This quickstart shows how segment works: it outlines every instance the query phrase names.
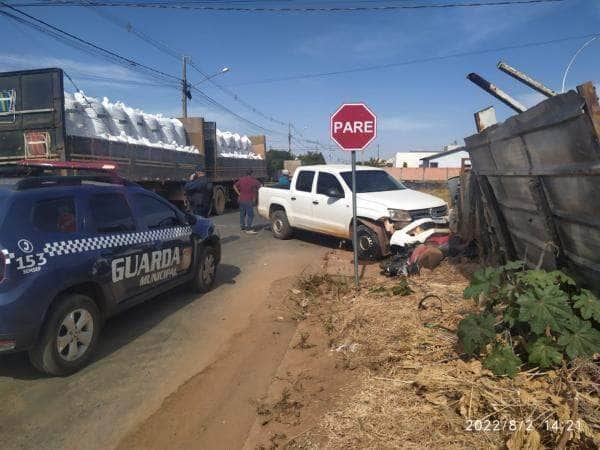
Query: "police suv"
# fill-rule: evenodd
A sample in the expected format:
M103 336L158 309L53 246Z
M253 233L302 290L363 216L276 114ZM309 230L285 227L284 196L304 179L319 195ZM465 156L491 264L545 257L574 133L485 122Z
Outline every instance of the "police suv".
M210 220L183 213L161 197L134 184L112 176L60 176L37 173L24 176L18 171L9 176L0 174L0 352L28 350L33 366L51 375L66 375L81 369L90 359L97 345L103 321L112 315L186 282L198 292L206 292L213 284L221 253L219 238Z

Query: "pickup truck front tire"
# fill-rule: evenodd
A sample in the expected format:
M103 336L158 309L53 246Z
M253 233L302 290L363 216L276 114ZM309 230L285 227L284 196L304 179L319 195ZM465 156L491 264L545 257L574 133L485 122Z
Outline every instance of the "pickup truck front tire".
M286 213L282 210L277 210L272 213L271 217L272 227L272 231L275 237L279 239L285 240L292 238L293 230L289 223Z
M369 227L363 224L359 224L357 227L357 247L359 260L378 260L382 258L382 254L380 242L376 232Z

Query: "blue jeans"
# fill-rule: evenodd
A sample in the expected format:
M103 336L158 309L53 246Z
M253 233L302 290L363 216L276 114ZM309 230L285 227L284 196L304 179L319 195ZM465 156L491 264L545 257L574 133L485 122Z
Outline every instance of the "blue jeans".
M240 225L242 230L251 229L254 216L254 211L252 202L239 202L240 212Z

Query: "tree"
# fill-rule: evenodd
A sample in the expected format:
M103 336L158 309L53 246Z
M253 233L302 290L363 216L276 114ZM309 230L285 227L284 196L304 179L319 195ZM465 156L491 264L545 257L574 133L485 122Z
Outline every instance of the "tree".
M326 164L326 160L321 152L316 152L308 151L307 153L303 155L299 155L299 159L301 160L303 165L309 165Z
M294 155L290 152L282 150L269 149L266 153L266 164L267 168L268 176L273 179L277 176L278 172L283 169L283 164L285 160L294 160Z

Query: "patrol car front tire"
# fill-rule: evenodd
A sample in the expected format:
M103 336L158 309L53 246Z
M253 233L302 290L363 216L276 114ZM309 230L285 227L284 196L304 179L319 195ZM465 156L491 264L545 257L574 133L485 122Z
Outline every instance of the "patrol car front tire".
M76 372L82 368L88 363L96 348L101 326L100 312L95 302L89 297L79 294L69 294L59 300L52 306L37 343L29 353L31 362L38 370L54 376L65 376Z
M209 291L214 283L216 276L216 272L218 261L215 249L211 246L206 246L201 249L199 256L199 261L196 270L196 274L192 284L194 290L199 293L204 293Z

